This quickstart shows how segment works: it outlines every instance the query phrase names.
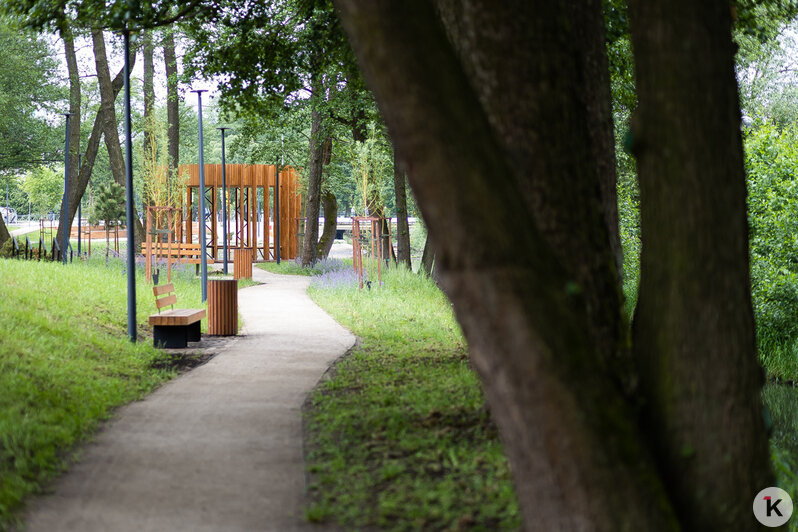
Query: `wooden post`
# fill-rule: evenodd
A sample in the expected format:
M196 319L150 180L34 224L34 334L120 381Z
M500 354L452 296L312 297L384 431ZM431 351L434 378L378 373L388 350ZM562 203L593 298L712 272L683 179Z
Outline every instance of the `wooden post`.
M238 330L237 279L208 279L208 335L226 336L236 335Z

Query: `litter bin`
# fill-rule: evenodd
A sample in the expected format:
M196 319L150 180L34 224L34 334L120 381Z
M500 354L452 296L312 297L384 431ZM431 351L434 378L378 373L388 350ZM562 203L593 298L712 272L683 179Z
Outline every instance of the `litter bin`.
M238 328L237 279L208 279L208 335L225 336L236 335Z
M239 279L243 278L250 279L252 278L252 247L242 247L235 249L234 255L234 278Z

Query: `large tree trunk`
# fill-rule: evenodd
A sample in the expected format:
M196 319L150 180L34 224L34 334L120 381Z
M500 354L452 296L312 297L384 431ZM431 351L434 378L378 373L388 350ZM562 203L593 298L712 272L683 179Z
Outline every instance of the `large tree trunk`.
M4 220L2 216L0 216L0 247L10 238L10 234Z
M338 211L337 198L331 191L327 190L322 192L321 202L324 213L324 222L322 234L319 240L318 247L317 257L321 259L328 257L334 241L337 228L337 217Z
M323 146L324 142L321 138L322 116L320 112L314 108L311 112L310 154L308 172L308 188L306 204L306 220L303 240L302 259L302 265L306 267L312 265L316 260L318 237L318 227L320 207L322 173L323 167Z
M95 160L103 134L102 129L103 113L100 108L96 115L87 146L82 158L81 165L77 182L70 199L69 219L73 220L77 212L78 202L82 200L91 177ZM116 98L122 87L124 82L123 76L124 72L124 66L113 79L112 86L114 98ZM135 54L131 58L131 70L135 62Z
M751 501L754 493L773 483L759 395L763 377L756 356L749 273L749 249L739 103L736 88L729 2L710 2L634 0L630 2L639 102L633 148L638 160L640 186L642 239L641 278L633 337L636 359L640 365L641 387L649 392L642 417L657 457L657 463L680 520L686 530L751 530Z
M554 3L537 0L498 3L481 0L439 1L437 13L426 0L336 0L342 21L408 172L408 177L435 243L441 282L454 306L507 448L527 530L752 530L751 496L771 482L758 398L746 255L744 190L727 4L695 5L636 1L636 53L648 63L639 72L642 132L641 177L644 242L644 276L635 329L640 375L631 357L620 299L618 237L608 71L604 47L604 21L599 0Z
M176 56L174 35L171 29L168 29L164 37L163 51L167 81L167 109L168 131L167 129L170 176L176 176L179 163L179 102L177 61Z
M68 155L69 165L69 189L65 190L65 195L62 199L60 222L56 237L57 242L62 243L65 230L69 233L74 215L77 209L77 205L72 205L72 199L76 196L75 192L78 184L78 164L80 149L81 110L81 96L80 77L78 69L75 49L74 38L71 28L66 25L60 34L64 43L69 82L69 100L70 128L69 137L70 151ZM64 199L69 199L69 209L65 209ZM65 254L69 250L63 250Z
M317 253L317 258L325 258L328 256L334 241L337 228L337 213L338 209L336 196L328 189L322 187L321 198L321 206L324 212L324 223L321 237L319 239ZM323 178L329 179L329 166L331 162L333 144L331 135L326 137L322 147Z
M157 157L156 149L153 143L155 123L154 109L155 105L154 78L154 50L152 30L143 32L143 78L144 112L143 116L144 122L144 144L143 156L145 160L152 160ZM147 205L152 204L152 199L146 196L143 201Z
M396 208L397 224L396 240L397 244L397 262L406 265L408 269L412 269L410 247L410 242L405 181L406 181L405 174L401 161L397 155L397 151L394 148L394 184Z
M126 189L125 164L119 138L115 109L115 99L108 67L103 31L95 29L92 34L94 53L101 99L100 108L103 114L102 123L103 135L109 156L109 161L114 181ZM144 237L144 229L134 205L134 215L133 226L135 230L135 237L132 248L133 252L138 253ZM130 227L131 221L127 219L126 224Z

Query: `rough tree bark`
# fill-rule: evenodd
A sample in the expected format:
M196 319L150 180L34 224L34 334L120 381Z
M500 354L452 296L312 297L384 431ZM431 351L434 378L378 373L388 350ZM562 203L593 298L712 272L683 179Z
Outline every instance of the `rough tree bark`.
M331 191L327 190L322 192L321 201L325 219L322 234L319 240L317 256L322 259L328 257L334 241L337 228L337 221L338 209L337 198Z
M635 357L640 367L641 387L649 391L642 418L652 422L644 424L678 518L686 530L719 530L752 529L751 502L756 491L773 483L759 395L763 374L757 362L750 286L746 193L738 95L736 88L729 2L710 2L631 0L630 9L639 101L633 147L638 160L642 230L641 280L633 330Z
M8 240L11 236L5 223L4 219L0 215L0 248L4 244L6 240Z
M638 52L638 61L649 61L641 73L641 115L649 128L641 134L642 149L652 146L643 211L645 270L635 330L640 369L633 362L621 304L612 125L601 1L586 0L564 3L534 1L440 0L437 11L426 0L335 0L342 22L403 160L417 200L434 241L441 283L454 305L507 448L527 529L541 530L601 530L752 529L751 497L770 482L755 372L747 272L744 196L730 42L728 4L716 1L700 6L636 2L637 41L650 40ZM660 62L687 67L645 104L642 91L656 92ZM729 335L742 346L721 338L733 325L745 331ZM696 176L710 167L713 174L705 184ZM722 226L733 235L719 235Z
M154 55L153 34L150 30L142 32L143 40L143 66L144 122L144 159L150 159L157 155L153 151L152 140L155 116L154 115L155 102L154 79ZM151 204L150 198L144 198L145 204Z
M302 251L302 265L306 267L310 266L316 262L318 239L318 224L320 208L321 186L323 163L323 141L321 137L322 115L315 107L311 112L310 154L308 169L308 188L306 204L306 219Z
M69 219L73 220L77 212L78 202L82 199L84 195L93 171L93 167L102 137L102 128L103 114L102 110L98 110L96 115L87 146L82 158L81 166L77 181L71 192L70 197ZM123 86L123 67L114 78L112 85L114 98L115 99ZM131 69L135 63L135 54L131 58Z
M324 221L322 233L319 239L317 251L317 258L322 259L327 258L334 242L337 225L337 213L338 209L336 196L328 189L322 186L321 199L321 204L324 214ZM322 179L323 183L325 177L329 180L329 166L331 162L332 152L332 136L327 136L322 145L322 162L323 166Z
M115 109L115 100L108 66L103 31L95 29L92 34L94 53L101 99L100 108L103 114L102 121L103 136L109 156L109 161L114 181L127 190L125 174L124 159L119 138ZM135 217L133 221L135 230L135 237L133 245L134 251L138 253L144 238L144 229L139 216L134 206ZM130 219L126 223L130 225Z
M179 163L179 110L178 77L177 63L174 36L171 29L167 29L164 38L163 50L167 82L167 114L168 128L167 132L170 172L170 176L176 176Z
M73 211L76 212L76 205L72 206L70 201L70 212L65 213L64 204L64 199L68 198L71 200L74 195L73 191L78 183L78 162L80 150L81 108L81 96L80 77L77 64L73 32L69 26L65 26L61 33L61 37L64 43L69 81L69 100L70 128L69 141L70 145L69 162L69 179L70 187L66 192L66 196L62 198L60 222L56 237L57 242L62 242L64 231L69 231L74 217Z
M410 248L410 240L408 219L406 189L405 183L406 179L404 169L395 149L394 151L394 184L396 208L397 224L396 240L397 244L397 262L406 265L408 269L412 268Z

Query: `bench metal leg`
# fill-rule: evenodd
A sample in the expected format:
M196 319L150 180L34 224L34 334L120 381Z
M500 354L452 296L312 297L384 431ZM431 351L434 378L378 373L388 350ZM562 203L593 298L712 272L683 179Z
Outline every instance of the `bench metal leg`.
M153 331L153 343L155 347L164 348L183 348L187 347L188 335L189 326L161 326L155 325Z
M187 340L191 342L197 342L201 341L201 321L196 322L187 326Z

